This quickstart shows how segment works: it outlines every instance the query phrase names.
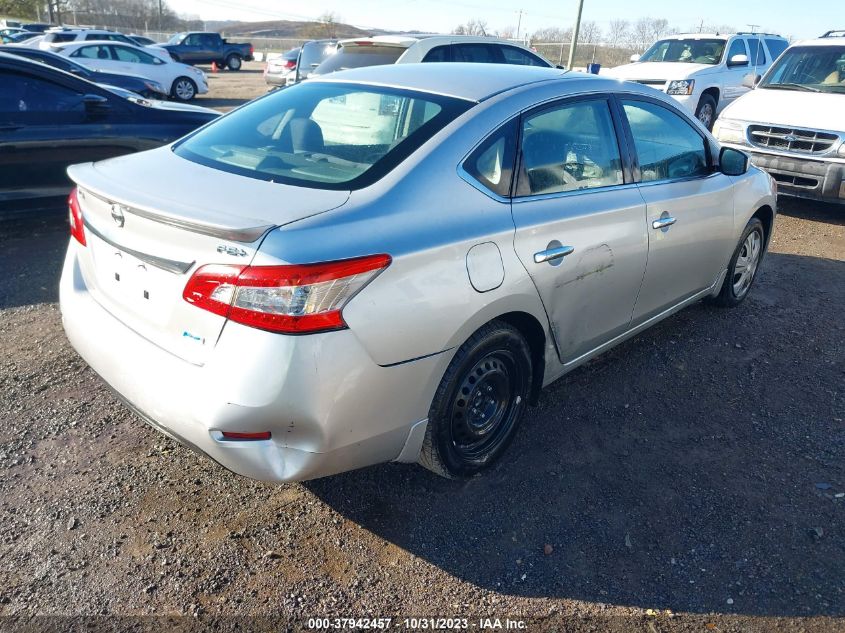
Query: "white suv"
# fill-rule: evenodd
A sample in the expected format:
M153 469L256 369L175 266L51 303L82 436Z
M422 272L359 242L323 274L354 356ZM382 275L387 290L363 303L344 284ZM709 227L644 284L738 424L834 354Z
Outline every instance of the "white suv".
M818 39L796 43L788 48L764 76L755 89L726 108L716 123L713 132L721 144L740 149L751 155L752 162L769 173L778 182L780 194L845 204L845 31L831 31Z
M779 35L756 33L738 33L733 35L703 34L669 36L656 42L641 56L632 56L632 63L607 70L601 74L651 86L672 96L681 103L709 129L722 109L749 89L742 84L748 74L761 75L788 46L787 40Z
M526 47L510 41L491 37L452 35L433 35L403 36L379 36L342 40L337 45L337 50L323 61L310 75L318 76L344 69L378 65L431 62L460 62L505 64L544 67L552 67L551 63Z

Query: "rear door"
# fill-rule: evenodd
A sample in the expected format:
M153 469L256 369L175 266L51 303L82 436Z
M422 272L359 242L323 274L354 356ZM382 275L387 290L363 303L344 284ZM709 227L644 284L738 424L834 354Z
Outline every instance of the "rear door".
M734 233L733 181L715 169L710 144L702 132L684 116L669 106L647 97L626 97L621 99L622 108L629 126L629 144L634 147L639 188L647 207L643 230L648 236L648 264L633 314L634 324L648 319L713 286L726 266L733 247Z
M648 238L645 228L646 205L621 157L627 155L626 141L612 113L613 101L605 95L565 100L530 112L521 120L521 155L512 210L516 231L514 244L518 255L535 284L549 317L561 361L569 364L627 329L645 268L648 252Z

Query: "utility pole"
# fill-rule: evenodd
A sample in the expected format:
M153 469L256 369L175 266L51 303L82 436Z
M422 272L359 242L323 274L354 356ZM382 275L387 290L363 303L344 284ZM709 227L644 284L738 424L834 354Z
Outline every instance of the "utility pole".
M578 38L579 37L582 14L583 10L584 0L579 0L578 10L571 43L567 67L567 70L571 70L574 63L575 56Z
M159 21L158 29L160 33L163 31L162 23L163 7L163 0L159 0L158 5L158 23Z
M518 22L515 40L519 40L521 26L521 22L523 13L523 11L521 8L518 12Z

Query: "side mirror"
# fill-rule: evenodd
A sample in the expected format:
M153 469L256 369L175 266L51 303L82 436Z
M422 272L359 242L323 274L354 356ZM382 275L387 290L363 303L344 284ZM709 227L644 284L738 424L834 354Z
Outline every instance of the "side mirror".
M82 101L85 107L85 110L88 115L95 115L102 114L108 111L111 106L109 100L105 97L94 94L87 94L83 96Z
M743 78L742 86L753 89L760 81L762 76L751 73L747 75Z
M720 169L723 174L730 176L740 176L744 174L748 171L749 159L746 154L738 150L728 147L722 147L720 154Z
M641 57L639 54L635 54L630 57L630 62L635 63L639 61Z
M739 54L741 55L735 55L729 59L728 64L729 67L741 66L748 65L749 59L747 55Z

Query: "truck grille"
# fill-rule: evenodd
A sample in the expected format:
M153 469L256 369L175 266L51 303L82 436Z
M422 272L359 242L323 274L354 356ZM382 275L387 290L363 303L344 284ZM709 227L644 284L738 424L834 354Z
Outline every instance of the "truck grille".
M763 148L767 148L804 154L821 154L829 151L839 138L836 134L807 130L757 125L750 125L749 130L749 140L753 145Z
M666 80L657 80L644 79L640 80L634 80L635 83L651 86L662 86L666 84Z

